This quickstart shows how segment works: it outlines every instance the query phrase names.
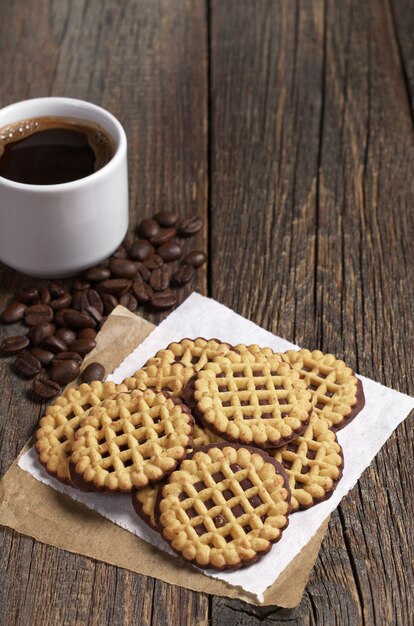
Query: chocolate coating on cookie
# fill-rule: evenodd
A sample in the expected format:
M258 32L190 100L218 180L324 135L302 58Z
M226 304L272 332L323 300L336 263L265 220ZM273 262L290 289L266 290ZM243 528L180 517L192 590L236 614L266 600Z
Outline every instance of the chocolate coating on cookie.
M162 392L154 392L148 389L144 391L137 390L118 395L91 412L77 433L72 452L70 469L73 483L82 491L129 492L160 481L174 469L192 447L192 433L194 426L194 419L188 407L178 399Z
M154 502L154 509L152 517L144 511L144 505L142 501L137 496L141 493L137 491L132 493L132 503L134 510L140 519L146 523L150 527L154 530L160 533L160 528L157 523L155 516L155 502L159 492L165 482L164 480L157 485L153 485L150 487L144 488L141 492L151 488L157 491L156 492ZM152 518L153 516L155 523L153 523Z
M312 411L311 396L305 383L295 371L276 354L269 355L258 349L254 354L247 350L238 352L230 351L223 357L218 357L204 366L186 385L184 389L185 400L190 407L196 419L207 429L229 442L259 447L265 449L279 447L301 435L308 425Z
M159 489L155 507L155 515L163 536L170 544L173 550L198 567L219 570L235 570L253 564L271 549L272 544L279 540L288 523L288 514L290 510L290 490L287 476L282 466L264 451L250 446L230 444L223 442L202 447L190 454L174 473L169 476L163 488ZM175 542L174 536L181 542L182 533L176 528L172 535L169 519L174 512L166 502L165 511L161 513L161 502L172 498L171 505L184 513L179 513L179 519L193 519L192 525L186 524L187 541L181 550ZM228 454L218 455L208 453L212 450L228 450ZM223 481L227 484L212 490L212 479L217 485ZM202 463L202 454L207 454L212 462ZM196 454L200 457L195 466L190 465ZM172 503L177 503L177 489L179 501L184 503L176 508ZM207 533L206 542L195 539ZM193 477L187 483L186 474ZM208 562L204 561L206 554L210 555ZM240 497L240 487L245 495ZM270 469L270 464L274 469L274 475ZM200 517L199 522L193 518ZM223 474L219 467L228 475Z
M357 388L356 402L351 408L350 413L343 419L342 423L336 426L332 425L330 429L334 432L337 432L351 423L356 416L361 412L365 405L365 396L362 381L357 377L357 381L356 390Z
M303 435L283 447L268 452L271 456L282 463L288 476L292 494L292 512L309 508L329 498L332 494L342 476L344 463L343 452L335 434L329 428L329 423L314 412L308 428Z
M303 348L298 350L289 350L280 356L287 361L306 383L312 394L312 403L317 414L329 423L331 430L338 431L351 422L362 409L365 403L364 393L361 380L356 376L354 371L343 361L328 353L324 353L319 350L312 351Z

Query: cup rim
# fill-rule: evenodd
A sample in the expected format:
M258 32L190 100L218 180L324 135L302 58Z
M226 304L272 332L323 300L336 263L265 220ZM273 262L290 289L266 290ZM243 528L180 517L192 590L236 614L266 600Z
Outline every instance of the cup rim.
M36 193L46 193L50 191L63 192L76 190L97 182L103 177L110 175L111 171L119 165L125 155L127 148L127 140L124 128L115 116L107 110L100 106L88 101L80 99L63 97L48 96L40 98L31 98L13 103L1 108L0 109L0 116L22 105L30 103L49 104L53 103L71 105L86 105L89 110L98 112L106 117L114 126L118 135L117 137L112 137L117 143L114 154L110 161L99 170L83 178L69 182L63 183L44 185L39 185L17 182L0 176L0 184L9 188L14 189L24 190Z

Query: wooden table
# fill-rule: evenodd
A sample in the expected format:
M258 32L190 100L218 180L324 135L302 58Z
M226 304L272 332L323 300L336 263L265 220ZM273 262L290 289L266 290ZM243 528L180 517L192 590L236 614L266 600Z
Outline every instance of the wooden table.
M412 39L414 8L411 0L307 0L302 2L283 0L57 0L0 2L0 105L43 95L65 95L91 100L111 110L125 126L129 141L131 229L137 221L162 208L199 212L207 224L197 243L209 251L208 268L198 274L197 288L272 331L305 347L317 347L343 358L360 373L407 393L414 394L413 323L414 279L413 138L414 53ZM328 624L412 624L414 609L412 539L414 534L412 418L407 420L394 434L334 515L300 606L291 611L268 607L260 609L240 602L198 594L50 547L2 527L0 534L0 623L6 625L157 624ZM27 385L12 375L8 360L1 365L0 471L2 476L31 433L44 408L26 398ZM0 308L16 289L34 281L2 266ZM0 327L2 336L14 334L15 329Z

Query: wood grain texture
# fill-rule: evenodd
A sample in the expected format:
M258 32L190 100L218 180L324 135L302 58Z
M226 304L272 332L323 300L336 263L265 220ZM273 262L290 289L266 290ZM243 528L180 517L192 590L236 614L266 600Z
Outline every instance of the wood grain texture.
M266 328L301 345L329 350L366 375L413 396L413 326L414 270L411 250L414 232L412 165L414 161L413 124L414 63L412 50L413 0L292 1L274 0L132 0L125 2L74 0L38 0L35 12L24 0L0 4L0 58L7 70L0 73L0 105L38 95L70 95L91 100L110 109L124 123L129 139L131 224L161 208L174 208L183 214L193 210L208 218L208 229L197 237L196 247L210 247L209 272L199 272L196 286ZM412 418L400 426L335 514L301 604L291 611L270 607L260 608L223 598L210 598L36 543L5 528L0 529L0 624L146 624L276 625L411 624L414 611L412 541L414 532ZM0 474L4 473L34 427L43 407L28 402L24 384L11 375L7 360L0 361ZM32 280L0 266L0 310L12 291ZM2 326L1 336L15 332Z
M393 22L394 34L395 40L400 58L401 72L406 85L407 91L409 94L411 106L411 111L414 119L414 44L412 36L412 22L414 11L414 4L413 0L390 0L390 10Z
M261 3L232 1L223 3L218 0L211 3L211 115L210 119L212 295L270 330L306 347L318 347L342 357L360 372L412 395L413 322L410 301L414 290L413 266L408 253L414 232L412 167L414 154L411 112L390 7L387 2L355 2ZM212 623L383 624L411 624L413 564L408 547L413 531L411 418L399 428L335 514L300 607L291 612L260 610L213 598Z

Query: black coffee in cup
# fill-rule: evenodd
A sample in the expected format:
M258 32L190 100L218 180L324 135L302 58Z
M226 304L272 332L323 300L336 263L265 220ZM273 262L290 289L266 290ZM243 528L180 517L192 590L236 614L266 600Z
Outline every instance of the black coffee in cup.
M70 182L84 178L104 167L112 158L115 150L112 140L101 127L91 122L62 117L40 117L20 121L0 129L0 176L15 182L37 185L50 185Z

